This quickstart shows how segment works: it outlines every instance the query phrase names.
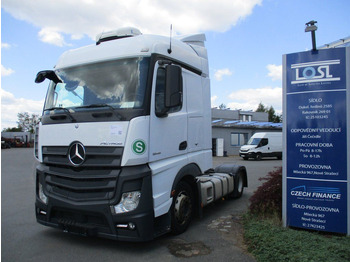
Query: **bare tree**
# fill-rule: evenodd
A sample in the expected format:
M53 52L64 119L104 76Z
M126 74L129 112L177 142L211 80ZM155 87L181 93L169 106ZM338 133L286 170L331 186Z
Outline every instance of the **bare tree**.
M31 114L31 115L27 112L22 112L17 114L18 119L17 124L18 124L18 128L21 128L23 131L33 133L35 132L35 126L39 123L40 119L39 115L35 114Z

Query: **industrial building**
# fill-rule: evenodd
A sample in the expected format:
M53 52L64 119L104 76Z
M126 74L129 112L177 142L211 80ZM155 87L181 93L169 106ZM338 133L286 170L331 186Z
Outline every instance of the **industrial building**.
M212 108L212 127L213 149L213 153L215 156L238 155L239 149L242 145L246 144L252 135L258 132L282 132L282 123L274 123L268 122L268 113L248 111Z

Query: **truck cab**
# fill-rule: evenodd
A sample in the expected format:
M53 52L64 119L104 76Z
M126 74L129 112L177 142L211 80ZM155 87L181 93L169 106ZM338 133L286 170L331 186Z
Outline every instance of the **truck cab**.
M36 216L39 223L69 232L129 241L145 241L170 231L181 233L187 228L201 201L199 180L195 178L210 169L212 164L211 141L210 85L207 53L204 45L205 35L201 34L175 37L170 42L168 37L144 35L136 28L125 28L97 35L96 44L65 52L58 61L54 69L38 72L35 82L40 83L46 79L50 80L41 121L36 130L35 156L40 163L36 169ZM247 185L245 167L232 167L241 173L242 187Z

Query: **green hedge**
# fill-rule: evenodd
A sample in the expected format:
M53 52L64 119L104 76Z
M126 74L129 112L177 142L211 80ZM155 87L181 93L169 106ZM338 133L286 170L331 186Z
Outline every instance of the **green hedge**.
M267 177L260 179L265 181L254 193L250 199L251 203L249 209L249 213L243 217L244 231L244 238L248 247L248 251L252 253L258 261L265 262L284 261L307 262L315 261L316 262L350 262L350 237L322 233L303 230L299 230L282 227L281 223L282 203L282 168L279 168L269 173Z
M313 261L322 262L320 261L329 262L333 261L335 262L350 261L350 237L329 235L301 230L297 230L283 227L273 219L259 219L248 213L244 218L244 235L245 241L248 247L248 251L252 253L258 261L266 261L273 262L288 261L309 262Z

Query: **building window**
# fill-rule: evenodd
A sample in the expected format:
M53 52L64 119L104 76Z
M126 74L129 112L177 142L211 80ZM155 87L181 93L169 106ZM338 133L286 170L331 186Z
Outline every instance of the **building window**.
M248 136L248 134L242 133L231 133L231 146L241 146L245 144L246 144Z

